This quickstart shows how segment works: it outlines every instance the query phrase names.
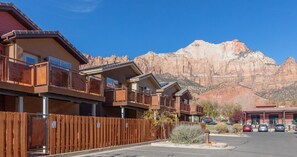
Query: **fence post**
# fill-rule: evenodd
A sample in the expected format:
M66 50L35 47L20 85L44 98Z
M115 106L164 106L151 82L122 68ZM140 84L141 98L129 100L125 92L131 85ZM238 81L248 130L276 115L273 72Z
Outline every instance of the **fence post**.
M209 137L210 132L207 128L205 131L205 143L208 144L210 143L210 135Z

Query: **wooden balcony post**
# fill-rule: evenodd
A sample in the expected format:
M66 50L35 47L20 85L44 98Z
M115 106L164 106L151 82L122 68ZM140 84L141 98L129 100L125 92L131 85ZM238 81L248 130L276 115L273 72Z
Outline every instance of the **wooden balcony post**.
M69 71L69 77L68 88L71 89L72 87L72 81L73 77L72 79L73 73L74 72Z
M138 90L134 91L134 99L135 97L134 101L137 102L138 102Z
M116 89L113 89L113 102L116 102Z
M50 85L50 81L51 83L50 78L51 80L50 71L50 64L51 63L47 62L46 67L46 84L49 85Z
M147 93L143 92L142 97L142 104L145 104L145 100L146 94Z
M4 59L4 66L5 64L4 69L4 81L8 81L9 79L9 66L8 59L6 56Z
M128 100L129 94L128 88L125 88L125 100L128 101L129 99Z
M87 76L86 83L86 93L90 93L90 87L91 81L90 80L90 76Z
M31 69L31 86L35 86L35 75L36 77L35 72L35 65L33 65Z

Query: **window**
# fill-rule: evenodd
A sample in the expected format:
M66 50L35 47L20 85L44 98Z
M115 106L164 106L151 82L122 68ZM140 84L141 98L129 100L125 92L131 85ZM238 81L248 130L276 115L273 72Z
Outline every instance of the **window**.
M37 64L38 62L38 57L27 53L24 53L23 55L23 59L25 63L32 64Z
M118 81L107 77L106 82L106 87L113 88L119 88L120 86L120 85Z
M70 63L59 59L54 57L48 57L48 61L53 64L51 65L53 66L69 70L71 69L71 64Z
M293 114L293 119L292 123L296 125L297 123L297 114Z

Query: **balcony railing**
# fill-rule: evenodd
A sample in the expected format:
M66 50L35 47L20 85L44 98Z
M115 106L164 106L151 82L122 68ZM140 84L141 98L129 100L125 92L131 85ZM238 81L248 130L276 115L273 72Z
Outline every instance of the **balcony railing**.
M152 95L149 93L142 92L134 90L130 90L121 88L117 88L115 89L114 90L114 102L126 102L128 101L149 106L152 104ZM111 92L109 91L105 92L107 93Z
M0 55L0 80L4 82L8 82L16 84L24 85L25 86L34 86L33 76L34 72L34 65L31 65L22 61L10 58Z
M160 105L161 107L165 107L174 109L175 107L175 102L176 100L172 98L170 98L166 96L161 96L160 99Z
M190 105L182 102L180 104L180 110L183 111L190 112Z
M98 95L102 94L100 90L101 86L101 79L84 75L83 75L76 71L70 69L66 69L56 65L46 62L36 64L32 64L26 63L22 61L10 58L6 56L0 56L0 81L6 82L28 86L36 87L45 86L53 86L61 88L65 88L71 90Z
M95 94L96 95L100 95L101 93L100 88L101 90L101 80L98 78L93 77L80 74L79 72L74 70L68 69L66 69L57 65L48 62L44 62L35 65L36 77L36 86L42 86L46 85L69 89L85 93Z

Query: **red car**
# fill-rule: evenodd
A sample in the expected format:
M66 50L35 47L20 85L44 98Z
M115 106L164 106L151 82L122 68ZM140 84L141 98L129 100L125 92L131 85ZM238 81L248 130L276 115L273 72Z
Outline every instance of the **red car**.
M243 128L243 132L253 132L253 129L251 125L244 125Z

